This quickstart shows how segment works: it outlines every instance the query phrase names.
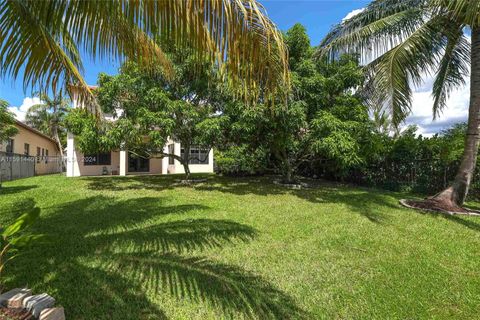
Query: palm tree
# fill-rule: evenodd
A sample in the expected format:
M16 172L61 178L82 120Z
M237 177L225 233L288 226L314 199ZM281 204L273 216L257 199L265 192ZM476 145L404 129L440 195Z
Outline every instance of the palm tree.
M40 94L41 103L31 106L27 112L25 119L26 123L34 128L51 137L56 140L62 158L63 160L63 146L61 137L61 133L65 133L63 122L70 106L70 101L64 98L63 94L61 91L59 94L55 94L53 98L51 98L46 94Z
M15 121L15 117L12 113L8 111L8 107L9 105L7 101L0 99L0 125L1 123L0 130L0 144L7 139L12 136L16 134L18 131L14 125Z
M468 128L462 160L455 179L449 187L425 201L441 209L451 208L460 209L466 198L476 164L480 132L480 0L375 0L363 12L341 23L330 32L321 44L320 55L327 55L331 58L340 52L359 52L365 61L372 60L366 67L370 77L371 101L372 105L382 106L391 117L392 122L397 128L411 111L412 93L412 86L420 84L426 71L435 76L432 94L434 99L433 110L434 118L438 116L446 106L446 102L452 90L465 83L464 77L470 73L471 93L469 111ZM470 31L471 41L467 40Z
M186 47L195 49L195 58L201 61L206 58L220 66L226 78L240 94L254 98L260 94L259 88L265 88L264 95L273 97L288 81L288 62L286 50L281 34L272 22L268 19L262 6L255 0L167 0L163 1L147 0L109 0L95 1L73 0L5 0L0 2L0 77L8 75L15 79L22 73L24 87L34 87L45 93L49 88L55 92L61 87L72 84L81 89L81 98L93 98L92 93L82 77L83 65L79 52L84 52L94 58L129 58L146 65L162 65L168 75L173 73L172 65L158 44L174 42L177 47Z

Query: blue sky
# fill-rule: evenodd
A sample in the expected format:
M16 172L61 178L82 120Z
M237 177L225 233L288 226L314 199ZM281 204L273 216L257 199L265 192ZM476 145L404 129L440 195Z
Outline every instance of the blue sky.
M371 1L361 0L260 0L266 9L269 16L278 26L282 30L287 30L297 22L301 23L306 27L313 45L318 45L333 25L339 22L350 13L366 6ZM468 88L464 88L455 93L449 103L451 106L437 122L432 124L430 90L432 80L427 78L425 85L417 89L414 95L413 112L412 116L407 119L407 123L415 123L419 125L422 133L429 135L449 126L454 122L463 121L466 116L466 104L468 100ZM20 120L31 104L39 102L32 98L32 93L30 89L24 92L22 82L7 78L0 81L0 98L6 100L14 107L10 110L15 112ZM96 84L98 72L105 72L109 74L115 74L120 63L113 61L93 61L85 57L84 61L85 71L84 76L88 84Z

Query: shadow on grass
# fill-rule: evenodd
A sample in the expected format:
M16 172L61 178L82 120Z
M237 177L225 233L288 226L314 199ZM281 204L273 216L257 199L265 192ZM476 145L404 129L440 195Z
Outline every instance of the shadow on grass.
M116 176L88 177L85 177L81 179L88 181L87 188L91 190L116 191L141 190L146 190L161 191L166 189L170 189L182 186L181 182L184 178L184 174L171 174L167 175L136 175L120 177ZM213 180L214 176L210 174L196 174L195 177L199 177Z
M0 195L6 195L20 193L24 191L25 191L39 187L36 185L29 185L27 186L4 186L0 187Z
M394 199L384 191L380 192L373 189L358 188L354 189L340 186L333 183L318 181L309 182L313 184L312 188L297 190L273 183L274 177L269 176L259 177L245 177L231 178L212 175L199 175L203 178L207 178L207 182L188 186L202 191L213 191L242 196L252 194L262 196L285 194L291 194L313 203L336 203L345 205L350 211L363 216L373 223L383 223L389 218L384 209L398 209L397 199ZM176 175L159 175L154 176L108 177L99 177L85 178L89 183L87 188L99 191L114 191L137 190L142 189L159 191L179 187L177 180L182 176Z
M227 317L236 318L240 316L265 319L308 318L307 314L297 306L294 300L262 278L238 267L220 263L202 256L197 256L198 251L249 241L255 238L257 231L246 225L227 220L197 219L184 219L183 215L209 210L206 206L194 204L170 206L165 205L161 198L141 198L122 200L99 195L72 202L52 209L37 222L34 232L45 233L51 242L37 245L25 255L18 258L11 266L6 284L10 287L28 284L35 292L49 291L65 308L69 319L165 319L166 315L154 298L160 293L170 295L176 299L185 299L197 303L207 303ZM29 200L20 204L22 211L35 204Z
M468 219L477 219L478 221L478 217L474 217L466 218L459 215L452 215L443 213L439 213L428 211L419 211L423 214L438 218L440 217L445 219L463 226L467 228L475 231L480 232L480 224Z

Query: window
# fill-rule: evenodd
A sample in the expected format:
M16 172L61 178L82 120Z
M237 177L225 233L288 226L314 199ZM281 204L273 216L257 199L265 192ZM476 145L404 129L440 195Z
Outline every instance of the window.
M170 154L174 154L174 144L170 144L168 147L168 153ZM169 158L169 165L174 165L174 159L171 155Z
M36 162L37 164L40 163L41 149L40 147L37 147L37 157Z
M108 153L100 153L96 154L84 155L84 164L85 166L96 165L111 165L111 154L110 152Z
M209 164L209 150L205 149L202 149L198 146L192 146L190 149L190 155L189 164ZM182 147L181 152L181 153L182 158L184 154L184 150Z
M48 149L46 149L45 154L45 161L46 165L48 162L48 158L49 154Z
M14 141L13 139L9 139L7 140L6 149L6 153L13 153L14 151Z
M28 143L24 143L24 155L29 156L30 150L30 145Z

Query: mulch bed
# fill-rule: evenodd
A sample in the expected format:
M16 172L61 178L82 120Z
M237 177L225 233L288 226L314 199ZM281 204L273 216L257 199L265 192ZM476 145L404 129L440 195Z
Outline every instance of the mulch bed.
M446 204L435 199L430 199L429 198L422 200L408 200L402 199L399 203L406 207L421 210L434 212L438 212L450 214L469 215L480 216L480 212L475 210L471 210L466 208L450 205L446 205Z
M33 315L29 312L24 309L18 308L10 308L0 307L0 320L30 320L34 319Z

